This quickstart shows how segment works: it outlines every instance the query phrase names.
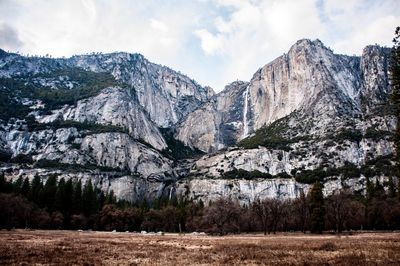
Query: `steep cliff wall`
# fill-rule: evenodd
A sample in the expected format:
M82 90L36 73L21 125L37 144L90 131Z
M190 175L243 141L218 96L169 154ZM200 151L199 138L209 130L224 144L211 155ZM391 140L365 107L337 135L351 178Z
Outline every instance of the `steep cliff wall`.
M330 194L336 189L346 186L356 190L364 190L366 177L383 180L394 175L393 157L395 153L392 138L398 119L387 106L390 89L388 78L388 49L377 46L367 46L360 57L335 54L319 41L300 40L285 54L259 69L249 82L237 81L227 85L223 91L215 95L210 88L203 88L189 78L166 67L151 63L141 55L122 53L81 55L66 59L30 58L5 53L0 55L0 95L8 101L0 101L0 106L5 112L0 115L0 134L1 170L10 178L21 176L33 177L37 173L45 179L50 173L56 173L61 177L87 180L92 179L95 185L106 191L113 190L119 198L131 201L176 195L206 202L221 196L232 196L245 205L257 198L277 197L296 198L302 190L306 193L315 180L325 183L324 194ZM180 142L208 153L206 156L177 161L168 150L183 146ZM166 130L177 139L164 137Z

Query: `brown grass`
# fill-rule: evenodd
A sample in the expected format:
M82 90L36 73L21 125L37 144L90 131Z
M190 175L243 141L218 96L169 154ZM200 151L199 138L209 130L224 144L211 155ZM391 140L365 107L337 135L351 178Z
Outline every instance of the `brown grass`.
M15 231L0 231L0 265L9 264L30 265L34 264L101 265L236 265L357 265L400 265L400 233L365 233L339 237L331 235L325 235L281 234L268 236L258 235L237 235L221 237L194 235L178 235L168 234L161 236L130 233L55 231L33 231L17 230Z

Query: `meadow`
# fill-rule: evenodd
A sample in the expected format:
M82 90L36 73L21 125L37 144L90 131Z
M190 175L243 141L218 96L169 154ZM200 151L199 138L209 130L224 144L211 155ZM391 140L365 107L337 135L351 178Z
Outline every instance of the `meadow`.
M273 234L265 236L261 234L242 234L222 236L212 236L200 234L164 234L166 235L114 232L75 231L20 230L2 231L0 233L0 265L31 265L35 264L48 265L164 265L313 265L400 265L400 232L381 233L367 232L337 236L332 234L319 235L296 233L285 233Z

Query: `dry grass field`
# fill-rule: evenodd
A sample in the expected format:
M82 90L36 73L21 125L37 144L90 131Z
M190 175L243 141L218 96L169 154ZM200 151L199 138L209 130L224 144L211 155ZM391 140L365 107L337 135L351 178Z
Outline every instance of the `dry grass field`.
M167 234L163 236L157 235L144 235L132 233L55 231L40 231L16 230L14 231L0 231L0 265L31 265L35 264L56 265L185 265L333 265L400 265L400 233L365 233L348 236L288 234L280 234L267 236L259 235L235 235L222 237L198 235L181 235Z

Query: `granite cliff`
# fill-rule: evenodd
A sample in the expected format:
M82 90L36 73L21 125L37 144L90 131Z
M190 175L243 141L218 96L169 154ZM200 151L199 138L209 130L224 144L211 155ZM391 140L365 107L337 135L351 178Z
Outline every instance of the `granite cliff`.
M182 196L206 201L229 195L247 204L256 198L274 197L295 198L302 190L306 192L312 183L319 180L325 183L325 193L330 195L336 188L347 187L362 192L367 178L377 178L383 181L393 174L393 157L395 153L392 137L398 119L387 104L390 91L388 76L388 61L390 49L374 46L367 46L360 57L335 54L318 40L313 41L304 39L294 44L288 52L256 71L250 82L238 81L228 84L222 92L215 94L211 88L201 86L189 78L166 67L151 63L141 55L122 53L81 55L65 59L28 57L2 52L0 58L1 127L0 132L1 169L10 179L23 175L33 178L36 173L44 178L51 173L56 173L61 177L87 180L92 179L96 185L106 191L112 189L119 198L135 201L160 197Z

